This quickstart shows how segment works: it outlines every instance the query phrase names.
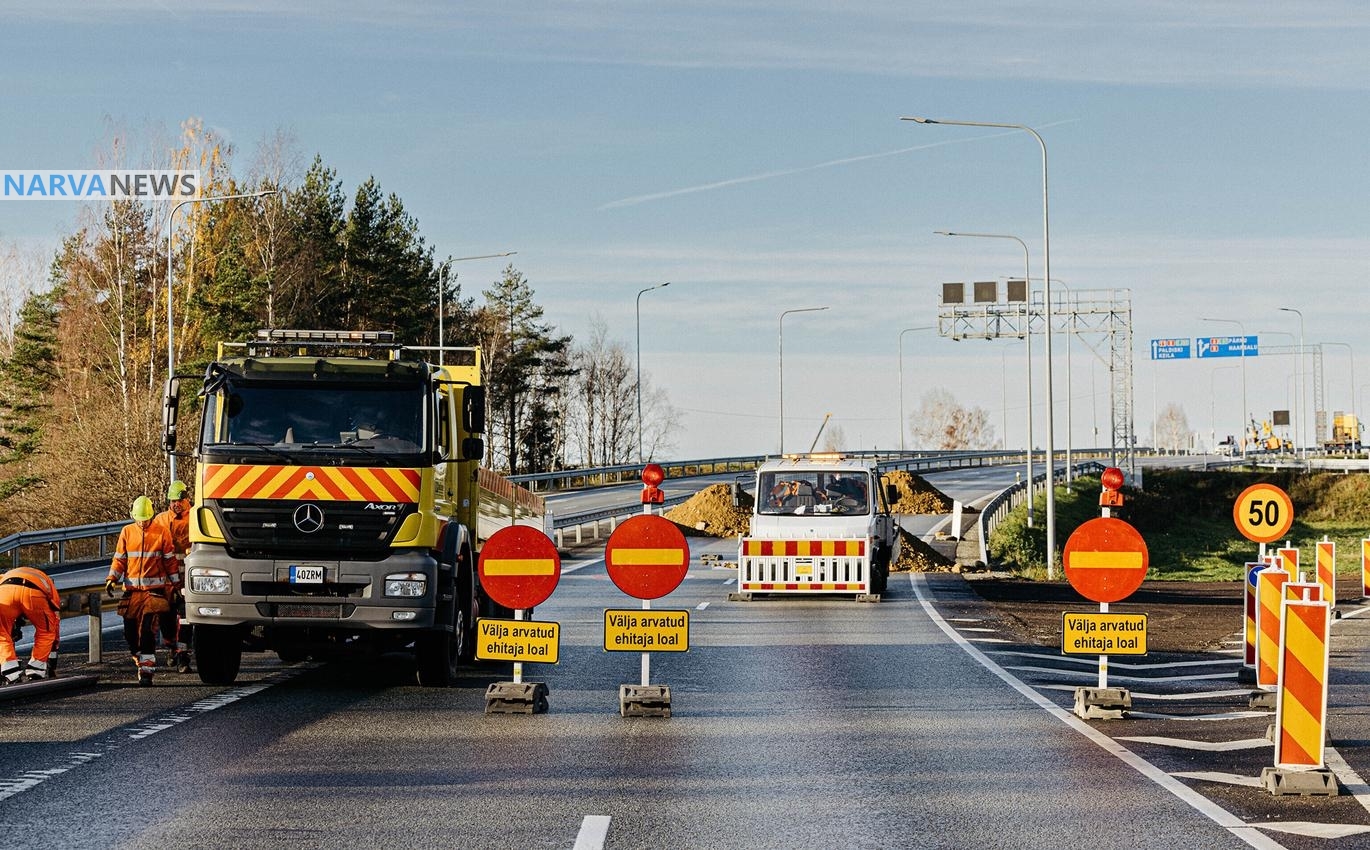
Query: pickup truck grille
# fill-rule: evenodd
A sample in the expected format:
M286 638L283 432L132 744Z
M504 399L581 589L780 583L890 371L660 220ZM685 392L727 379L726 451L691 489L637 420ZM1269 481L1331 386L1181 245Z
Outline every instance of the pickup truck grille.
M253 499L225 500L213 504L211 508L224 534L230 552L237 557L278 558L293 555L359 560L380 560L387 555L389 545L403 520L416 509L411 503L377 510L371 502L269 500Z

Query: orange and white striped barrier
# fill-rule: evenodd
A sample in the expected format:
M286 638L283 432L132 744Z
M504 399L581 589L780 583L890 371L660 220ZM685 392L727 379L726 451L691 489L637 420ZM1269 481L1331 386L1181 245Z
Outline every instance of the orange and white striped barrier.
M1286 599L1282 605L1278 686L1274 729L1274 767L1263 770L1262 779L1271 793L1337 794L1337 782L1325 764L1331 606L1327 601L1310 601Z
M1286 546L1277 548L1277 555L1280 557L1278 562L1287 573L1292 576L1297 576L1299 571L1299 548L1291 546L1289 541L1286 541Z
M1267 567L1257 573L1256 685L1263 690L1274 690L1278 685L1280 624L1282 612L1283 593L1282 586L1290 580L1290 575L1282 570L1274 567Z
M1270 565L1264 561L1255 561L1245 563L1246 577L1244 599L1245 614L1244 619L1244 655L1243 662L1245 667L1254 668L1256 663L1257 608L1256 599L1256 589L1258 573Z
M1324 601L1323 587L1319 582L1296 581L1289 581L1282 586L1283 600L1306 601Z
M1334 608L1336 604L1336 579L1335 574L1336 544L1324 535L1324 540L1315 543L1316 581L1323 589L1322 599L1328 602Z

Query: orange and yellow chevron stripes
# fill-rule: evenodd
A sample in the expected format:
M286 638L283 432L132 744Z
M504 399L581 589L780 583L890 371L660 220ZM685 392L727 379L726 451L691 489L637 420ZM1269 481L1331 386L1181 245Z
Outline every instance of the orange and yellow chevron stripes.
M857 592L866 590L865 584L857 583L777 583L745 582L740 586L740 590L764 591L801 590L807 592L833 591L842 592Z
M744 541L743 554L749 556L828 556L859 557L864 555L866 541L862 539L838 540L758 540L748 539Z
M308 499L324 501L367 501L397 503L418 503L421 475L418 469L354 467L270 466L223 464L206 464L201 491L204 499Z
M1335 541L1325 540L1315 543L1316 582L1323 587L1323 599L1330 601L1334 606L1336 601L1335 584Z
M1362 597L1370 597L1370 538L1363 538L1362 543Z
M1268 568L1258 573L1257 594L1257 686L1274 689L1278 684L1279 645L1282 587L1290 578L1289 574L1277 569Z
M1326 602L1289 601L1285 603L1279 690L1277 704L1275 766L1281 768L1323 768L1327 695L1328 639L1330 608Z
M1245 610L1244 625L1244 665L1248 667L1254 667L1256 662L1256 640L1257 626L1256 589L1257 575L1261 569L1265 569L1266 563L1257 561L1245 563L1246 577L1244 592L1244 606Z

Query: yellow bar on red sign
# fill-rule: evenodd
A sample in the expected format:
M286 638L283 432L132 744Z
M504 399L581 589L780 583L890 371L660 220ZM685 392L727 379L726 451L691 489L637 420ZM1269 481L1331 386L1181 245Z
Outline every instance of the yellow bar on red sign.
M657 549L641 548L615 548L613 555L613 563L620 566L679 566L685 556L681 550L672 548Z
M1075 551L1070 554L1070 569L1140 569L1144 567L1143 552L1127 551L1108 552L1104 551Z
M491 559L483 560L481 566L485 574L501 576L549 576L555 574L557 565L552 559L544 558L520 559Z

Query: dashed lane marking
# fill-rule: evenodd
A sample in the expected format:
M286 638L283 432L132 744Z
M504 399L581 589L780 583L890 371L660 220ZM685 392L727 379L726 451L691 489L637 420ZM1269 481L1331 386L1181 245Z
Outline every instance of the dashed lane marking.
M1336 749L1328 745L1325 749L1325 762L1328 768L1332 770L1340 782L1366 810L1370 812L1370 787L1345 760Z
M1158 736L1120 736L1116 740L1125 740L1183 749L1211 752L1224 752L1273 747L1273 743L1262 738L1214 742Z
M602 850L606 840L611 817L602 815L587 815L583 819L573 850Z
M708 608L711 602L705 601L696 606L696 610L702 611Z
M136 724L117 728L107 733L97 741L85 744L86 749L72 752L52 767L30 770L7 779L0 779L0 801L29 790L52 778L89 763L108 754L125 742L143 740L193 718L226 706L315 668L319 664L303 664L274 674L261 682L234 688L179 708L168 714Z
M1181 715L1129 710L1127 713L1130 718L1160 720L1183 721L1203 721L1212 722L1249 719L1256 717L1271 717L1273 713L1266 711L1243 711L1196 715Z

